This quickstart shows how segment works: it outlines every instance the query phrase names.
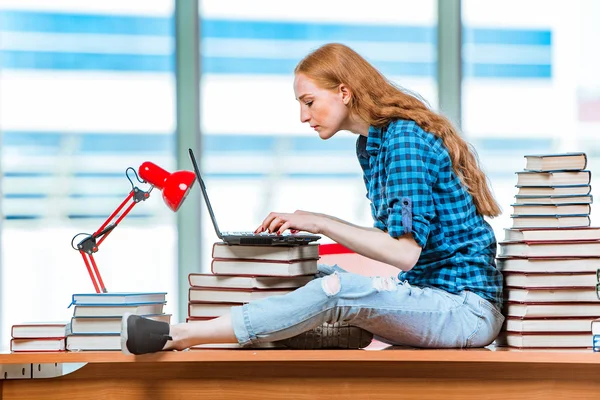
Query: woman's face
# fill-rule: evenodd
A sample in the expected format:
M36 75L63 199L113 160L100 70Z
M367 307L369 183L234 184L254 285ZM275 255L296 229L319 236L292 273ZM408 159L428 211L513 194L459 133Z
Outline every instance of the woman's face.
M294 90L296 98L300 104L300 117L302 123L308 123L318 134L321 139L325 140L330 138L335 135L338 131L343 130L349 117L349 110L347 106L350 97L349 93L342 84L337 90L329 90L318 87L315 82L303 74L296 74L294 82Z

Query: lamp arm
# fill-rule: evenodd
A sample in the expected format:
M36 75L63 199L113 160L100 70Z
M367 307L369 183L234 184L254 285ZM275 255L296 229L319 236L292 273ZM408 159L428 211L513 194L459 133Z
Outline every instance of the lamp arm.
M151 185L149 191L144 191L134 186L128 195L123 201L98 229L95 233L87 236L77 244L75 249L79 251L83 259L97 294L98 293L106 293L107 291L92 254L98 251L100 245L108 236L130 212L136 204L149 198L151 192L154 186ZM132 201L122 214L118 215L126 205L132 198ZM118 216L117 220L111 224L111 221Z

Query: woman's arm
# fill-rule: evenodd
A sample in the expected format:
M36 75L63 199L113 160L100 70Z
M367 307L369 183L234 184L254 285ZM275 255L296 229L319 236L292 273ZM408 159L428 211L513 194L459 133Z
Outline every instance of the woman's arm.
M324 217L318 230L322 234L357 253L369 258L394 266L404 271L412 269L418 260L421 253L421 248L415 241L410 234L404 235L396 239L392 237L387 233L376 228L372 228L360 227L338 219Z
M391 237L388 233L376 228L361 227L328 215L301 211L297 211L293 213L270 213L255 232L269 231L281 233L288 229L305 231L318 234L322 234L357 253L369 258L391 265L405 271L410 270L417 262L421 253L421 249L410 234L401 236L397 239Z

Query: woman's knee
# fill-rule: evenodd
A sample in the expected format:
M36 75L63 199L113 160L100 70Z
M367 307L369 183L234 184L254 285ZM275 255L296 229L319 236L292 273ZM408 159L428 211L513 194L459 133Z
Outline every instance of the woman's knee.
M328 297L332 297L336 295L340 292L341 288L341 283L339 274L337 272L322 278L321 282L321 286L323 290Z

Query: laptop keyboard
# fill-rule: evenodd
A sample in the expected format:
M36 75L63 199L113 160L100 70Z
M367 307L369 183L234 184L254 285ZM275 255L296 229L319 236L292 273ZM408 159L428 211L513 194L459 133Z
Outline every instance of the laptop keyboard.
M222 232L223 235L230 236L280 236L275 233L263 232L256 234L253 232ZM285 234L286 233L282 234L285 235Z

